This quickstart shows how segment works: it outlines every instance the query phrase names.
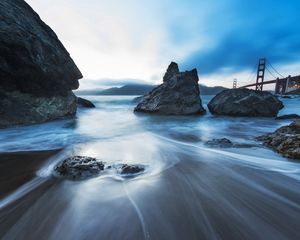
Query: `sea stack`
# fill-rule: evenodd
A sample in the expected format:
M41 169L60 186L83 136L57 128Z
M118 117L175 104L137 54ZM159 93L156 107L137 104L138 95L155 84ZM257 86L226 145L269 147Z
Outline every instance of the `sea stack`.
M190 71L182 72L179 71L178 64L174 62L171 62L163 78L163 83L142 97L138 105L133 109L137 112L153 113L167 115L183 115L204 114L205 110L202 105L200 97L200 92L198 84L199 79L198 74L196 68Z
M22 0L0 0L0 32L4 33L0 35L0 127L9 127L14 125L23 124L39 123L67 116L73 116L76 112L76 98L72 91L78 88L79 84L78 79L82 78L82 74L73 61L69 54L50 27L46 25L28 4Z
M284 107L281 101L275 96L269 92L263 91L258 91L246 89L229 89L225 90L218 94L209 102L208 107L211 113L217 115L222 115L242 117L276 117L280 109Z

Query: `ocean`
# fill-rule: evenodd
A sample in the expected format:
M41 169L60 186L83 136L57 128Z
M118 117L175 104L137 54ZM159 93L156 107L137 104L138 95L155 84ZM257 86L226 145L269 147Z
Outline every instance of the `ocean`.
M4 184L15 184L16 187L0 194L0 239L177 239L300 239L300 162L287 159L262 145L254 138L290 123L292 120L277 120L270 118L248 118L213 116L208 112L202 116L160 116L133 112L135 104L132 100L136 96L82 96L92 101L96 106L95 110L79 108L75 118L55 121L46 123L0 130L0 153L7 154L18 152L28 153L49 150L64 149L37 165L34 170L25 168L26 162L31 163L30 157L0 164L3 172L6 168L13 169L16 173L2 178ZM53 174L53 169L58 162L72 155L81 155L95 157L106 163L143 164L147 170L136 178L124 179L117 174L105 173L98 177L82 181L73 181L56 178ZM278 114L300 113L300 98L281 99L286 107ZM234 143L234 147L222 148L207 146L206 141L220 138L228 138ZM205 108L212 96L202 96L202 101ZM32 176L20 181L30 172Z

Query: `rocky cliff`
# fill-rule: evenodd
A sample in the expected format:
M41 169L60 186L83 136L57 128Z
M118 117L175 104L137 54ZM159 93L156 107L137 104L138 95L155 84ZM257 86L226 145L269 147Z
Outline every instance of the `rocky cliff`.
M79 84L78 79L83 78L81 73L71 58L69 54L50 27L46 25L28 4L22 0L0 0L0 88L2 92L0 102L1 110L0 127L46 121L62 117L66 115L73 115L76 111L76 107L68 108L76 102L76 98L71 91L78 88ZM18 115L21 110L29 115L23 119L18 119ZM15 121L8 116L14 115L15 110ZM14 106L12 109L7 106Z

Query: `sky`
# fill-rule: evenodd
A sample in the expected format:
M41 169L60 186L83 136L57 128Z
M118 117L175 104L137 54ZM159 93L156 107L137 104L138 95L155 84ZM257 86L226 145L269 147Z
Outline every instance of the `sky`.
M237 79L240 86L255 81L255 71L259 57L265 57L283 76L300 74L300 1L294 0L150 0L26 0L40 16L56 33L69 52L84 76L84 79L80 81L81 89L85 89L134 83L140 83L159 84L168 65L172 61L178 62L181 71L197 68L201 84L211 86L220 85L228 87L232 86L233 79ZM277 77L277 72L267 72L266 78L270 80L274 78L271 73Z

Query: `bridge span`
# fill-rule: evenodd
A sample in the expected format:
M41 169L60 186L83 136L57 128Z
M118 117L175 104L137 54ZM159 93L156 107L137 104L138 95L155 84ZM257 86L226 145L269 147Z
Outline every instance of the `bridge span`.
M300 75L298 76L294 76L288 75L290 76L285 77L278 72L269 62L267 66L267 62L266 58L260 58L259 61L257 69L256 77L256 81L253 83L249 84L239 87L240 88L244 88L255 87L255 90L259 91L263 91L263 86L266 85L271 84L275 84L275 88L274 90L276 94L284 94L297 89L300 89ZM276 79L265 81L265 77L266 70ZM268 67L268 65L273 69L274 75ZM233 88L236 88L236 80L235 78ZM279 77L275 78L275 73L276 74L282 77Z

